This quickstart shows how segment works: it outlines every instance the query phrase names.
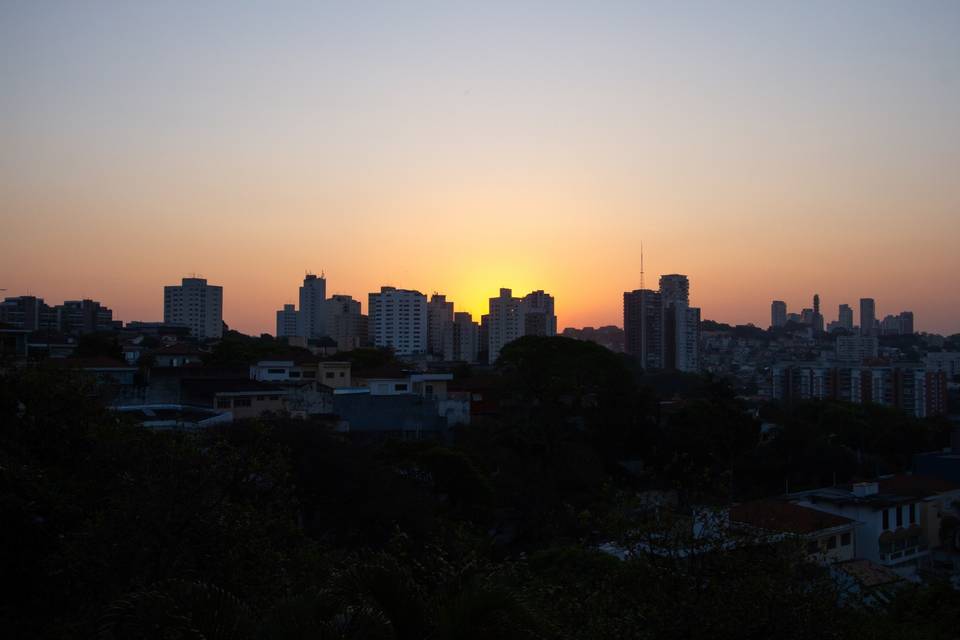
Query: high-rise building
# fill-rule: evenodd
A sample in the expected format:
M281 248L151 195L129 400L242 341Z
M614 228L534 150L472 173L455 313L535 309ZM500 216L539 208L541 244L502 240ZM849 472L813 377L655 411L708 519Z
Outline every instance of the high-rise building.
M784 301L774 300L771 304L771 326L777 328L785 326L787 322L787 306Z
M43 298L31 296L17 296L6 298L0 304L0 322L16 329L24 329L28 331L36 331L41 328L41 317L44 311L51 309L43 302Z
M840 327L848 331L852 331L854 325L853 322L853 310L848 304L840 304L838 310L838 322Z
M428 304L427 328L428 338L428 352L441 357L444 353L444 330L447 324L454 321L454 302L448 302L445 295L434 293Z
M201 339L217 339L222 337L223 322L222 315L222 302L223 290L221 286L209 285L204 278L183 278L181 285L164 286L164 324L189 328L192 336Z
M501 288L499 297L489 299L489 312L487 321L488 347L488 362L495 362L504 346L517 339L526 335L556 336L557 320L554 311L554 297L541 290L534 291L521 298L513 297L511 289Z
M677 274L669 274L660 276L659 284L662 304L666 308L673 304L678 303L689 304L689 281L687 275Z
M860 334L868 336L877 334L876 327L875 301L871 298L860 298Z
M823 316L820 311L820 298L818 294L814 294L813 301L813 312L811 318L811 325L815 333L822 333L824 329L824 321Z
M326 281L324 275L317 276L309 272L305 277L302 285L299 290L299 306L297 335L308 338L314 338L327 336L325 303L326 297Z
M477 361L479 350L479 327L477 323L472 321L471 314L464 312L456 312L453 320L447 323L443 332L444 349L443 354L444 360L451 361L461 361L472 363Z
M554 305L554 298L542 290L538 290L528 294L523 298L524 328L524 335L555 336L557 332L557 320Z
M680 273L660 276L660 291L642 289L624 293L624 335L626 352L638 359L644 369L674 369L684 371L697 371L699 365L700 309L689 306L689 279ZM772 321L776 308L772 305ZM782 310L785 315L786 308L784 304Z
M900 316L888 315L880 322L880 335L885 336L894 336L902 334L901 321Z
M914 332L914 315L912 311L904 311L899 314L899 323L900 333L903 335L912 335Z
M664 309L664 318L663 327L664 331L663 348L664 352L663 363L664 368L688 372L696 372L699 368L700 308L690 307L685 302L677 302Z
M525 329L525 323L521 298L513 297L511 289L502 287L498 297L489 299L488 328L489 343L488 348L488 361L493 364L497 359L503 346L523 336Z
M284 307L276 312L276 337L293 337L297 335L298 323L298 312L294 304L285 304Z
M348 295L334 294L324 302L326 334L335 341L340 351L349 351L363 345L366 341L365 329L361 309L361 303Z
M689 280L686 275L678 274L661 275L659 282L661 302L663 314L662 326L663 330L661 363L664 368L685 371L696 371L699 366L698 350L699 334L700 310L689 306Z
M368 303L370 333L376 347L392 348L397 355L403 356L427 353L427 297L418 291L398 289L384 285L379 293L370 293Z
M66 301L61 305L56 307L58 322L61 331L70 334L85 334L112 330L114 327L112 310L104 306L98 301L85 299L83 300Z
M489 362L490 327L490 318L489 313L481 315L478 334L478 361L483 362Z
M638 359L644 369L663 369L664 316L660 292L646 289L624 292L624 319L625 349L628 354Z

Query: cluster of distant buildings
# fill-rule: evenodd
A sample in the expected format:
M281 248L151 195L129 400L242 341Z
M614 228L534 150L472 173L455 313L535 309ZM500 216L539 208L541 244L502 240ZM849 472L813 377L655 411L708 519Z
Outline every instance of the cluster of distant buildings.
M0 323L26 331L55 332L79 335L113 330L122 324L114 320L112 310L99 302L89 299L66 301L59 305L48 306L42 298L26 295L5 298L0 304Z
M914 315L912 311L903 311L896 315L888 315L880 322L876 316L876 306L874 298L860 298L860 323L855 327L853 309L847 304L840 304L838 308L838 318L824 326L824 317L820 310L820 297L815 293L812 307L802 309L800 313L789 313L785 301L775 300L771 303L771 327L776 328L786 327L790 323L808 326L816 333L843 331L867 336L910 335L914 334Z
M276 334L295 344L309 345L323 339L333 340L339 350L348 350L362 346L390 348L400 357L423 357L445 361L494 362L505 344L525 335L554 336L558 330L554 298L540 289L521 297L515 297L510 289L501 288L498 296L489 300L489 310L477 323L469 312L455 312L454 303L444 295L435 292L430 298L418 291L386 286L368 295L368 314L363 314L360 302L347 295L337 294L327 297L325 276L307 273L299 292L299 307L289 303L276 312Z
M848 304L839 304L838 319L826 326L827 333L834 335L834 350L821 350L806 358L782 360L770 368L770 397L776 400L832 399L855 403L871 403L899 408L912 415L922 417L945 414L947 410L948 385L955 359L960 366L960 354L927 354L922 360L882 357L878 337L914 335L914 314L909 310L877 320L875 299L863 297L860 301L860 326L854 325L853 310ZM773 301L771 307L771 327L807 326L815 336L824 332L819 296L815 294L812 308L805 309L799 314L788 313L785 302Z

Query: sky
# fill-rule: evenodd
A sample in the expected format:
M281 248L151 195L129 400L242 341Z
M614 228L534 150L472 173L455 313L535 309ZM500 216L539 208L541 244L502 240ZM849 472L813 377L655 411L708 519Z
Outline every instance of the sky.
M640 246L643 242L647 286L663 272L689 275L692 301L711 320L767 326L771 299L782 299L796 312L819 293L828 322L840 303L875 297L879 317L911 308L920 331L960 333L960 2L912 0L552 2L139 2L0 0L0 286L7 295L37 294L51 303L88 296L103 301L124 321L162 319L162 287L195 272L224 287L224 321L248 333L274 332L276 308L294 301L305 271L326 272L329 293L348 293L363 302L383 285L445 293L459 309L481 314L500 287L553 293L560 327L622 324L622 292L640 287Z

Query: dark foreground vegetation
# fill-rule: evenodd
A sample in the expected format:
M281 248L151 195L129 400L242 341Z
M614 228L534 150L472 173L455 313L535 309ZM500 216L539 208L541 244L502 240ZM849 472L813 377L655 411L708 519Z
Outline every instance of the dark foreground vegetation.
M199 433L144 430L105 410L86 381L38 369L7 373L0 381L0 632L6 638L430 638L954 638L960 626L960 598L943 585L902 589L890 606L879 608L842 598L826 571L808 563L794 544L732 549L689 557L650 554L621 561L596 549L632 528L637 496L646 489L675 489L682 503L722 504L797 488L906 468L911 453L944 445L947 425L918 421L874 408L821 405L766 409L762 417L781 427L761 438L760 421L747 414L723 384L705 379L687 387L681 400L668 405L616 355L590 344L560 339L523 339L505 350L501 363L502 411L439 442L356 443L313 422L276 417Z

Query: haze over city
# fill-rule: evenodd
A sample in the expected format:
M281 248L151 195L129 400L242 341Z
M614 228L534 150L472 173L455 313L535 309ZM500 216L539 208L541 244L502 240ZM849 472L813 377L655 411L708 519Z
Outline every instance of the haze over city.
M639 287L641 240L649 282L661 273L687 273L704 319L767 326L772 298L799 310L818 292L829 318L840 304L874 297L880 315L913 309L917 331L960 332L960 251L960 37L960 3L902 2L611 3L598 11L571 3L395 4L219 3L3 3L0 10L0 215L0 289L58 300L82 296L107 301L121 320L160 320L163 286L195 272L224 287L224 321L246 333L273 332L275 310L294 300L305 270L326 272L330 290L364 301L383 284L446 294L461 309L479 316L501 286L524 292L543 288L555 296L560 327L622 323L622 292Z

